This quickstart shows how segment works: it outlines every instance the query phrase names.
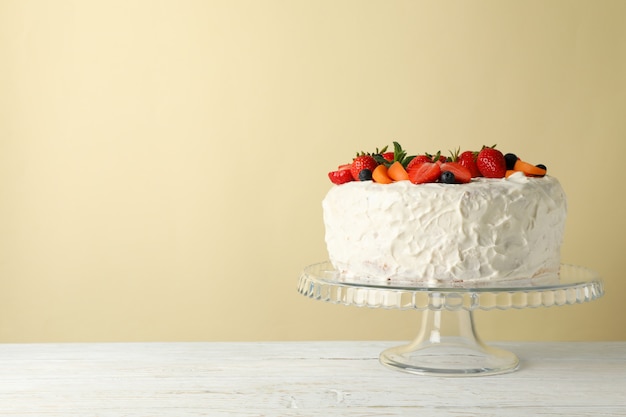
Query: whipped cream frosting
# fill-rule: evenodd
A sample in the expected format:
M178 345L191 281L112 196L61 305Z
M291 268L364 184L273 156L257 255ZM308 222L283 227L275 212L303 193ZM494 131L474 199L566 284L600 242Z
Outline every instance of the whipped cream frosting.
M406 180L387 185L370 182L352 182L331 188L322 202L326 244L331 263L344 276L376 281L438 284L517 280L558 274L560 263L560 251L566 219L566 195L555 177L530 178L517 173L506 179L478 178L467 184L449 184L435 183L415 185Z

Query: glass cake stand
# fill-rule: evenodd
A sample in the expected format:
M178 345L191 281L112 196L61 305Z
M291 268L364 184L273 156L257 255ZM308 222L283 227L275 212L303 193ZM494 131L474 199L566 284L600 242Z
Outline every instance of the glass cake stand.
M538 282L527 280L493 284L476 284L471 287L463 286L445 288L432 286L415 287L403 282L388 285L343 277L328 261L307 266L299 277L298 292L312 299L340 304L365 307L423 311L421 327L415 339L408 344L387 349L380 354L380 363L393 369L422 375L457 376L474 376L499 374L515 371L519 365L519 360L514 353L484 344L477 335L473 314L475 310L510 309L557 306L587 302L603 296L604 291L603 282L595 271L580 266L561 264L559 275Z

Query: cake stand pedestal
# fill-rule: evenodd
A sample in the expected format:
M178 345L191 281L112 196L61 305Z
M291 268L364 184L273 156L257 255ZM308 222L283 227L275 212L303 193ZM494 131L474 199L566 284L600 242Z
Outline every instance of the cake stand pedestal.
M328 261L307 266L301 274L298 285L298 292L305 296L322 301L347 305L423 311L421 327L415 339L408 344L387 349L380 354L380 363L395 370L424 375L455 376L475 376L500 374L515 371L519 365L518 357L513 353L484 344L477 335L473 314L475 310L545 307L582 303L601 297L604 292L603 283L596 272L583 267L571 265L561 265L559 276L537 282L528 280L515 282L443 288L439 287L417 287L402 283L390 285L369 282L365 280L345 278L335 270Z

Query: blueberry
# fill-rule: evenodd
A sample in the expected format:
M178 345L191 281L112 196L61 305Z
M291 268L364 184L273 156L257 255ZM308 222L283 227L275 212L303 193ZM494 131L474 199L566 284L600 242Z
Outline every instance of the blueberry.
M513 170L515 164L518 159L518 157L516 155L511 153L508 153L504 155L504 156L506 164L506 169L509 170Z
M454 184L456 181L455 176L452 172L448 171L444 171L441 173L440 180L443 183L450 184Z
M536 167L543 169L547 171L547 167L545 165L541 164L537 164Z
M362 181L368 181L372 180L372 171L368 169L362 169L359 173L359 180Z

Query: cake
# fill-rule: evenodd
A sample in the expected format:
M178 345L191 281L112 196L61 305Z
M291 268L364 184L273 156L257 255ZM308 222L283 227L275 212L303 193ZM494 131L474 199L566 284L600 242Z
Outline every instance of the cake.
M456 152L450 159L435 155L408 157L398 144L394 142L395 152L378 151L372 154L360 154L349 163L328 174L335 185L329 190L322 203L326 245L330 262L343 277L378 283L410 285L460 286L523 280L538 281L559 277L560 253L566 217L566 196L557 179L548 175L544 165L534 166L512 154L503 155L498 149L484 147L480 152Z

